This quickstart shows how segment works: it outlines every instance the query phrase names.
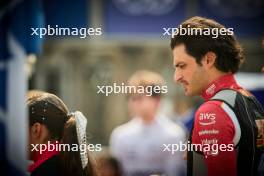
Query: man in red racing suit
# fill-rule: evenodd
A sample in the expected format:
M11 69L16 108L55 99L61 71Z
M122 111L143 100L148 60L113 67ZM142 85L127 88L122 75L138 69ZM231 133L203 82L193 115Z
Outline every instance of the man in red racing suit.
M187 96L201 95L206 102L200 106L195 115L194 126L189 141L194 152L190 153L188 148L188 175L203 176L232 176L244 174L253 176L256 175L256 164L259 159L260 154L255 152L257 130L253 117L244 111L246 106L242 103L242 99L240 95L254 97L248 92L240 87L235 80L233 74L237 72L244 59L242 50L232 31L230 31L222 25L213 20L201 17L193 17L180 24L180 30L199 29L198 33L185 33L185 35L178 33L173 34L171 41L171 47L173 54L173 61L175 69L175 73L174 78L176 82L181 84ZM232 109L225 101L211 100L211 98L224 89L231 89L235 92L239 92L239 98L234 99L236 106ZM211 32L216 29L219 31L226 31L226 33L218 33L217 37ZM263 110L260 106L261 112L258 114L264 115Z

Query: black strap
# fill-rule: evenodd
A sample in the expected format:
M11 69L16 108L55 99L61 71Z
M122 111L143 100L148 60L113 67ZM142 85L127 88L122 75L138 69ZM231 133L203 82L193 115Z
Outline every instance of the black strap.
M193 176L193 151L188 151L187 149L187 176ZM193 122L192 128L188 139L188 142L189 140L192 145L192 136L194 125L194 120Z

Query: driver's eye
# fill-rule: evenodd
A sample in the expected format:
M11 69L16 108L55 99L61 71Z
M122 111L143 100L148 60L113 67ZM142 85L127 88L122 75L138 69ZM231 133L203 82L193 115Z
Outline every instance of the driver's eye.
M184 64L180 64L182 65L177 66L182 69L183 68L187 65Z

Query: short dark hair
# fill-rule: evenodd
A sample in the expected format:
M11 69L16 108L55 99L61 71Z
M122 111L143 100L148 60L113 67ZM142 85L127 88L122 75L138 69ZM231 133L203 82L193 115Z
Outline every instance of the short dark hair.
M201 65L201 59L206 53L210 51L216 53L216 58L215 67L219 70L225 72L230 72L234 73L237 72L240 66L244 60L243 50L234 35L223 35L219 34L215 39L211 32L209 35L200 34L202 35L180 35L179 33L174 35L171 39L171 49L172 49L181 44L185 44L186 52L195 58L197 63ZM217 28L219 29L226 28L222 25L211 19L204 18L202 17L196 16L186 20L179 25L183 28L201 28L203 31L205 28L210 29Z

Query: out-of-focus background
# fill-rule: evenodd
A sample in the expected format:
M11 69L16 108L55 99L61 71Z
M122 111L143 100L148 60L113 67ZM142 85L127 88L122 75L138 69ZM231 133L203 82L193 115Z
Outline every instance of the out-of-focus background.
M258 0L247 0L243 1L235 0L224 1L218 0L211 1L205 0L79 0L1 0L0 7L0 84L1 156L12 155L16 148L6 146L22 145L20 141L26 133L26 119L26 114L23 103L26 90L31 89L39 89L58 95L72 111L79 110L83 112L88 119L89 143L99 143L108 147L109 137L113 128L129 120L126 95L114 94L107 96L103 94L97 94L98 85L109 85L125 83L131 74L138 70L145 69L158 72L165 78L168 86L168 91L163 100L162 110L175 121L177 117L185 116L192 108L196 108L200 103L200 98L188 98L184 96L182 90L173 81L173 74L172 55L169 45L171 36L164 36L164 28L170 28L177 27L183 20L196 15L212 18L228 27L234 28L234 32L244 48L246 59L237 77L241 84L252 91L264 105L264 83L262 69L264 65L264 44L263 40L264 12L264 1ZM38 36L31 36L32 28L48 27L48 24L52 27L73 28L102 28L102 35L87 36L85 39L78 36L45 35L42 39ZM18 158L23 158L26 154L17 154ZM23 151L23 147L19 150Z

